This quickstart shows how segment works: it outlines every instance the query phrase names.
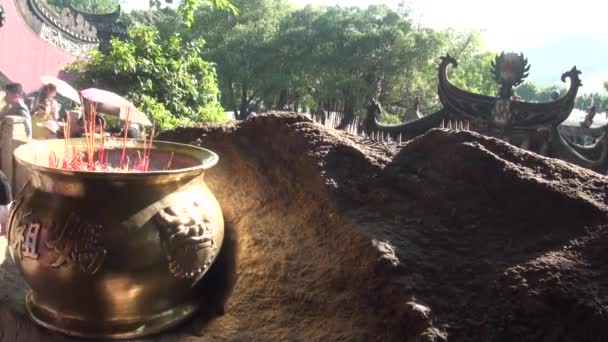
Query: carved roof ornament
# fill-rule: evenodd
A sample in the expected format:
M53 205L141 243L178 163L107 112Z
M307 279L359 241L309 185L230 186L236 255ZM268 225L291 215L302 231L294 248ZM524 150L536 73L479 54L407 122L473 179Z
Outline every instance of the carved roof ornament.
M566 94L555 100L543 103L534 103L516 100L511 98L514 87L522 83L529 71L529 66L522 54L501 55L494 62L492 70L500 85L500 90L498 96L490 96L472 93L459 88L450 82L447 73L449 64L457 67L457 61L449 55L443 57L439 67L439 77L438 94L443 107L463 121L477 122L482 125L498 126L502 128L508 127L512 129L535 129L542 126L547 127L557 126L566 119L572 110L577 93L581 83L579 76L580 72L575 67L561 76L562 83L570 78L570 86Z
M82 11L76 8L70 3L69 10L77 17L77 21L81 17L96 29L96 37L101 40L99 47L100 51L108 51L110 47L110 40L115 37L121 38L125 38L127 34L127 27L125 23L120 20L121 5L118 5L115 11L103 14L93 14Z
M501 54L496 56L494 61L491 64L491 72L495 80L500 86L499 96L504 99L508 99L514 94L513 89L522 83L529 74L530 66L527 59L522 53L518 54L512 52L506 53L501 51Z
M416 120L398 125L383 125L376 120L382 108L372 99L363 127L366 134L377 137L387 134L395 141L411 139L433 128L438 127L452 129L465 129L502 139L512 144L548 157L557 158L606 174L608 167L608 125L598 128L603 133L593 145L579 145L562 136L558 128L571 114L579 88L582 84L579 76L581 72L575 66L561 75L561 82L570 81L569 87L565 93L555 92L551 94L551 100L546 102L527 102L512 96L513 88L522 83L527 76L530 68L523 54L503 53L495 59L491 69L495 79L500 86L500 92L494 96L473 93L460 88L451 83L448 76L448 66L458 67L457 61L449 54L441 58L438 70L438 95L443 107L435 112ZM591 125L596 108L590 108L582 126Z
M1 28L4 24L6 20L5 12L3 7L1 3L0 5L0 26Z
M40 33L40 37L52 45L73 55L80 57L87 58L90 52L98 47L98 44L92 43L77 43L71 40L66 38L57 30L52 27L47 25L43 23Z

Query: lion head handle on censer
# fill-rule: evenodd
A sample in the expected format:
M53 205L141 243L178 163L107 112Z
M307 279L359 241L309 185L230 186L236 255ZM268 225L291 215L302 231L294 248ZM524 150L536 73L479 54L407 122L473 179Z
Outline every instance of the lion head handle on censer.
M155 217L159 227L159 233L162 246L166 254L171 273L177 278L186 279L198 277L209 268L218 251L218 242L215 237L218 226L208 214L206 209L201 200L194 198L183 198L158 211Z

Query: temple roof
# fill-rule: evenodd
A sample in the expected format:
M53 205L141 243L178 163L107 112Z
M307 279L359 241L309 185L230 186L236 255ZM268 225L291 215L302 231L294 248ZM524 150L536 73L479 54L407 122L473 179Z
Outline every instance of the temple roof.
M579 87L582 85L579 77L580 71L575 67L561 75L562 82L570 79L570 86L567 93L555 100L542 103L524 102L512 98L512 89L515 83L523 81L524 76L527 76L527 60L521 55L510 54L510 57L521 58L520 62L506 61L512 63L501 63L504 53L497 58L497 76L503 75L510 76L518 73L511 70L514 64L519 64L519 77L515 77L517 82L513 82L511 79L498 81L500 92L495 96L488 96L469 92L459 88L450 82L447 71L449 65L458 66L457 61L449 55L442 57L439 69L438 95L443 106L450 115L450 119L473 122L482 126L505 127L516 129L530 129L535 130L541 127L556 127L568 118L573 108Z
M21 16L32 30L36 33L40 34L43 30L43 26L46 26L61 33L64 37L78 43L86 44L99 43L96 28L92 25L80 14L68 8L64 8L59 14L53 9L41 0L26 0L24 1L17 1L17 7Z
M83 16L85 20L95 27L98 33L98 37L103 41L103 37L99 37L106 33L106 32L118 35L126 34L126 28L119 20L121 9L120 4L114 12L103 14L93 14L81 11L70 5L70 10L77 15L79 14Z
M69 53L81 57L86 57L91 49L98 48L100 44L106 43L113 36L124 34L125 28L117 23L120 13L120 6L116 11L106 14L92 14L80 11L71 6L67 8L58 8L50 6L41 0L24 0L15 2L20 15L32 31L48 42Z

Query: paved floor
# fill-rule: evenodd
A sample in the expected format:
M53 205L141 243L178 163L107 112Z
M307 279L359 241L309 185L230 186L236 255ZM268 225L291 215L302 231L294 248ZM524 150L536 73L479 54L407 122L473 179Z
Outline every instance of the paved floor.
M0 236L0 302L4 303L8 302L12 309L22 312L24 311L24 307L23 303L25 291L27 287L23 280L20 276L13 262L7 247L9 245L5 236Z

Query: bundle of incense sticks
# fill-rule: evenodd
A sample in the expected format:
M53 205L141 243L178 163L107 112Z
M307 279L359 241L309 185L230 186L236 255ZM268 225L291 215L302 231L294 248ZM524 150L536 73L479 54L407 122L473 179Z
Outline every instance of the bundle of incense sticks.
M84 110L83 117L85 120L85 137L87 158L86 162L83 158L82 154L77 153L76 148L71 146L70 139L71 125L69 117L64 127L64 137L65 149L63 158L61 160L53 151L49 155L49 167L71 170L86 171L104 171L109 172L113 171L142 172L147 172L149 169L155 129L155 122L152 127L150 138L147 138L145 128L143 132L143 153L137 151L138 158L133 161L133 165L130 165L130 159L127 155L127 134L130 122L129 120L130 108L126 108L126 126L124 130L123 147L118 168L109 164L109 156L106 152L105 147L105 128L102 120L100 127L96 127L96 103L90 102ZM95 134L98 128L100 128L101 134L99 141L99 148L97 153L95 153ZM172 153L166 169L170 168L173 157ZM34 153L34 164L38 162Z

